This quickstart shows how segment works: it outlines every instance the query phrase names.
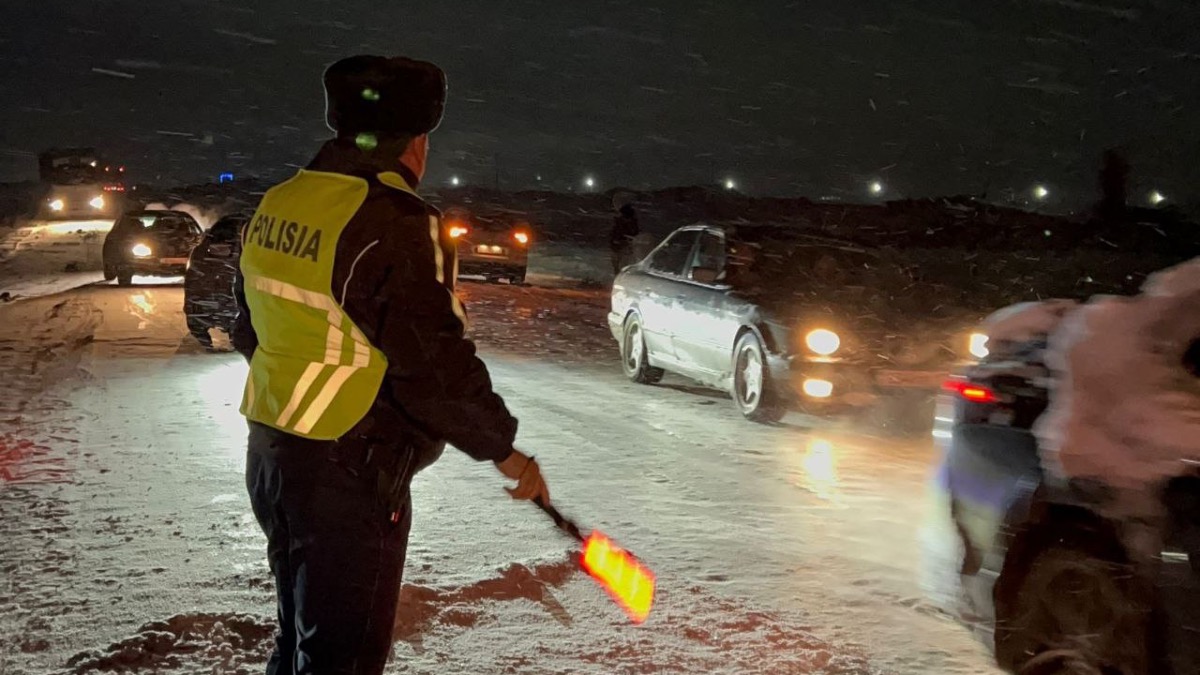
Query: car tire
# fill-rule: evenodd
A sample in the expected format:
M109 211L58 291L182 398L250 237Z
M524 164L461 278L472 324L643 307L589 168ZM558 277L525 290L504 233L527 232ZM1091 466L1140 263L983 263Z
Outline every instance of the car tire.
M117 273L115 269L110 266L106 265L104 268L104 281L112 281L117 277Z
M664 374L663 369L649 366L648 355L640 321L637 315L632 315L626 321L622 332L621 351L622 368L625 374L631 381L642 384L654 384L660 381Z
M132 286L133 282L133 274L131 270L125 269L118 269L116 276L118 285L124 287Z
M750 331L745 331L739 337L735 345L732 356L733 362L731 396L740 413L748 420L760 423L769 424L779 422L786 412L773 385L764 349L757 335Z
M513 285L524 285L526 280L527 270L522 269L520 272L509 277L509 282Z
M1123 675L1144 675L1153 671L1153 609L1147 593L1130 564L1113 562L1083 541L1074 541L1069 535L1047 545L1021 565L1006 565L997 592L995 647L999 665L1021 675L1073 675L1077 673L1119 673Z

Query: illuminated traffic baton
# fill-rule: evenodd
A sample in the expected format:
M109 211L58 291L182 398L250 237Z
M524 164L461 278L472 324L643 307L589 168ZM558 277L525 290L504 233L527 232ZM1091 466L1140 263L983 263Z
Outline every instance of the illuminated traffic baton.
M557 509L538 498L533 502L553 519L558 527L583 545L581 564L585 572L599 583L604 590L620 605L634 623L640 624L646 620L652 608L655 590L655 575L631 553L619 547L606 536L594 530L585 537L576 524L562 515Z

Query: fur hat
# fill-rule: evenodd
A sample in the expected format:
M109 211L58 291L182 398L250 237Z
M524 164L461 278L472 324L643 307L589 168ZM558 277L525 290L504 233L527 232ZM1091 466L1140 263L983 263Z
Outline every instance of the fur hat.
M402 57L386 57L371 55L359 55L343 59L326 68L323 79L326 95L326 124L340 136L352 136L361 133L373 133L382 135L417 136L431 132L439 126L443 115L446 96L446 74L434 64Z

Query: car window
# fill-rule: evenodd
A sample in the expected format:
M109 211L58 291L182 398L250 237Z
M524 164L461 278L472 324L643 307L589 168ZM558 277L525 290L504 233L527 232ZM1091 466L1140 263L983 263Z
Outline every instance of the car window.
M202 231L197 223L189 219L168 216L158 218L152 225L154 231L164 233L179 235L202 234Z
M697 267L714 270L718 281L723 280L725 267L725 241L723 237L711 232L705 232L701 234L692 263L693 268Z
M698 232L694 231L685 231L672 234L652 255L649 261L649 266L652 271L679 276L683 276L684 268L690 257Z
M215 224L209 231L209 239L215 242L226 243L230 243L235 241L239 238L240 228L243 222L241 219L222 219Z

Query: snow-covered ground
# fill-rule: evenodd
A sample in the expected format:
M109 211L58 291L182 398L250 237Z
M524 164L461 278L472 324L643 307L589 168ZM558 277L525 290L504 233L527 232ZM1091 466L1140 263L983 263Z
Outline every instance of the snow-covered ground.
M451 451L413 486L416 512L392 672L439 673L758 673L989 673L986 659L967 633L922 600L917 582L918 536L931 448L805 426L802 419L772 429L741 421L725 397L673 380L652 388L622 379L604 323L606 292L462 284L476 333L500 390L522 422L519 444L542 461L558 506L637 552L659 574L659 603L645 625L633 627L568 557L572 546L534 507L509 501L494 471ZM0 425L0 673L258 673L272 632L272 596L261 536L250 513L242 476L245 427L236 409L245 367L234 354L204 354L187 335L177 286L149 285L127 289L101 285L0 307L0 374L5 385Z
M13 228L0 228L0 302L61 292L103 280L102 246L104 238L112 225L112 221L95 220L91 221L64 221L58 222L32 221Z

